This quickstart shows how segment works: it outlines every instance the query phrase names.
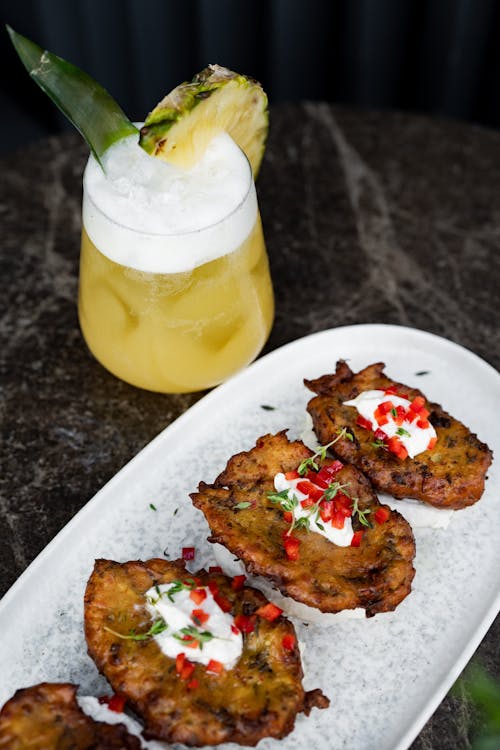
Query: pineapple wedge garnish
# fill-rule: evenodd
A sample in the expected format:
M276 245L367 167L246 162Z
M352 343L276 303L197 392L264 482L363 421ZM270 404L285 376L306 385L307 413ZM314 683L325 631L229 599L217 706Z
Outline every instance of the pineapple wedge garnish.
M179 85L164 98L148 116L140 132L140 145L149 153L183 168L189 168L199 160L211 139L222 131L228 133L246 155L256 177L263 156L268 129L267 96L257 81L217 65L210 65L194 77L192 81Z

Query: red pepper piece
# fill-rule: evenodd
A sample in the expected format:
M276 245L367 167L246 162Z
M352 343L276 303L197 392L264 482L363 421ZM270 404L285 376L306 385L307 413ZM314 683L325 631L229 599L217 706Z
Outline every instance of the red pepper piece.
M408 456L408 452L401 442L397 436L393 436L388 440L387 444L389 451L395 454L399 459L404 460Z
M292 523L294 519L293 512L289 511L284 511L283 514L283 518L286 523L290 524Z
M215 674L219 674L222 673L223 669L224 669L223 664L219 661L212 659L208 662L206 669L207 672L211 672Z
M299 559L299 555L300 541L299 539L290 535L286 535L284 539L284 546L286 555L288 559L294 561Z
M177 675L180 675L184 666L185 660L185 654L186 653L182 652L176 656L176 671Z
M343 512L339 510L335 510L332 515L331 521L331 525L335 528L340 529L344 529L345 520L345 516Z
M198 688L199 686L199 680L195 678L193 678L187 685L187 689L190 690L194 690Z
M116 693L111 696L103 696L99 698L99 704L106 704L109 710L119 713L123 712L127 701L126 697L120 694Z
M315 488L319 487L323 487L322 480L318 478L318 472L313 471L311 470L310 472L309 470L305 476L305 479L312 483L315 487Z
M257 609L255 614L271 622L275 620L282 614L283 610L278 607L274 604L270 602L266 604Z
M387 395L398 395L398 393L399 387L394 384L393 384L386 389L385 389L384 393Z
M243 589L245 581L246 581L246 576L244 575L236 575L238 576L234 576L232 580L231 587L234 591L239 591Z
M407 412L406 417L406 421L410 423L411 423L416 419L419 417L418 413L412 410L411 411L411 406L410 408Z
M430 422L426 419L419 418L417 421L417 427L424 429L426 429L430 427Z
M334 510L334 501L323 500L320 504L320 508L319 508L321 520L327 522L331 520Z
M384 506L377 509L374 514L375 521L379 524L384 523L389 520L390 516L390 509Z
M356 424L361 427L368 430L372 430L372 425L371 421L370 421L361 415L358 414L357 421L356 419Z
M335 460L328 464L323 466L318 473L318 477L328 481L328 485L330 483L332 478L343 468L343 464L340 460Z
M400 405L399 404L396 408L396 417L394 417L394 420L397 425L401 426L405 420L406 415L406 411L404 407Z
M377 429L374 434L376 439L381 440L385 442L387 439L387 435L382 431L383 430Z
M352 500L348 496L341 492L338 492L335 499L336 509L342 513L346 517L350 517L352 514Z
M200 626L204 625L207 621L209 619L210 615L202 609L196 608L198 609L193 609L191 614L191 618L195 623L196 625Z
M229 612L232 608L232 603L225 597L219 593L213 595L214 600L223 612Z
M240 632L239 628L236 625L232 624L231 626L231 630L233 634L238 635Z
M362 530L358 531L355 531L352 538L350 546L355 547L359 547L361 543L363 532Z
M293 470L285 473L285 478L289 481L297 479L299 479L301 475L299 473L297 470Z
M327 488L328 487L330 482L330 478L324 478L318 473L315 477L314 482L317 486L323 490ZM311 472L309 472L307 476L307 478L311 481L313 481L310 477Z
M305 509L311 507L315 504L315 500L311 497L307 496L304 500L301 501L301 507ZM322 492L321 495L322 497Z
M198 589L194 589L190 592L189 596L192 601L196 604L200 604L206 599L207 595L205 589L202 588Z
M416 396L411 403L409 408L413 411L419 413L425 408L425 399L421 396Z
M210 566L208 570L209 573L212 574L220 574L223 572L221 567L219 566Z
M284 636L282 640L282 645L285 650L289 650L291 651L294 649L296 641L296 637L292 634L289 633Z
M183 547L182 550L182 559L186 561L194 560L195 556L195 548L193 547Z
M319 493L320 497L324 493L316 486L307 480L303 480L297 483L297 489L304 494L308 495L314 499L314 495Z
M388 417L387 417L386 413L381 411L380 407L376 407L378 408L374 411L374 417L379 427L384 425L388 423L389 421Z
M379 408L381 414L386 414L392 410L390 409L394 409L394 404L390 401L382 401L382 402L378 408Z
M435 446L437 442L437 436L435 436L430 438L428 446L427 445L427 450L432 450Z
M209 579L207 585L208 588L212 594L212 596L215 596L219 591L217 581L213 580L214 579Z
M195 664L186 660L183 665L180 675L181 680L188 680L191 676L193 673L195 669Z
M249 634L254 631L254 620L252 617L242 614L238 614L234 619L234 623L237 628L243 633Z

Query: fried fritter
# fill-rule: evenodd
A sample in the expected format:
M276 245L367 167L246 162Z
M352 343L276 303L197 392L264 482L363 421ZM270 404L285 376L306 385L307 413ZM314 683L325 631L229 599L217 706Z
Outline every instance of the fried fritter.
M195 665L193 677L198 684L194 689L180 679L176 671L176 661L166 656L153 638L141 641L121 639L108 631L106 627L121 633L147 631L152 622L145 606L145 593L152 587L188 577L183 561L148 560L122 563L97 559L85 593L85 633L90 655L116 691L126 696L132 708L145 722L144 737L195 746L234 742L253 746L263 737L284 738L293 728L296 714L302 711L307 714L313 706L326 707L330 701L318 690L305 693L301 685L302 668L293 625L282 616L271 622L253 614L268 601L259 591L246 587L239 591L233 590L230 579L220 573L206 573L203 569L195 574L202 586L216 585L220 594L231 603L231 614L251 618L255 630L243 634L243 652L235 667L213 675L200 664ZM285 648L282 641L287 634L293 642L293 648Z
M200 483L198 492L191 495L194 505L204 513L212 532L209 541L221 543L242 561L249 573L266 577L285 595L324 612L338 612L345 609L364 608L367 616L393 610L410 592L414 571L412 561L416 552L412 531L405 519L385 506L388 519L385 523L373 523L372 528L362 527L358 515L353 520L353 530L364 530L360 547L342 547L334 544L321 535L309 530L294 531L300 542L300 554L297 560L289 559L284 549L283 534L289 529L281 511L267 498L274 490L273 481L276 473L294 471L303 460L312 456L312 452L301 441L289 442L284 431L274 435L267 435L258 439L255 448L232 457L224 470L212 485ZM353 466L345 465L335 477L340 483L349 485L350 495L358 498L360 510L374 512L381 507L367 479ZM332 464L328 459L322 465Z
M459 509L475 503L483 493L486 473L492 460L492 451L462 424L445 412L439 404L427 402L426 407L430 412L429 419L437 434L437 442L432 451L425 451L415 457L402 460L385 450L373 446L373 433L356 425L357 411L351 406L344 406L343 402L354 398L363 391L394 387L402 389L411 401L417 396L426 397L421 391L390 380L384 373L384 363L372 364L355 375L344 361L338 361L335 373L305 382L306 386L318 395L310 401L307 408L312 418L316 434L321 444L326 444L335 438L340 428L347 427L354 440L341 439L331 448L341 459L351 462L365 473L377 489L387 492L396 498L414 498L437 507Z
M4 706L0 713L0 748L7 750L140 750L141 744L137 737L131 736L123 724L110 724L94 721L81 710L76 700L77 687L68 683L42 683L31 687L19 690L15 694Z

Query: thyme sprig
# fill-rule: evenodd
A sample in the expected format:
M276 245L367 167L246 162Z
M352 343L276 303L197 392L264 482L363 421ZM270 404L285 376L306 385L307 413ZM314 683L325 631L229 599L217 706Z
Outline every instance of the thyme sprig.
M373 447L377 449L380 448L384 450L388 449L386 444L384 440L378 439L377 439L369 444Z
M337 436L330 442L324 446L320 446L312 456L303 460L298 467L298 473L303 476L310 470L319 471L319 466L316 459L323 461L326 459L327 450L336 443L343 438L353 441L353 435L345 426L343 428L336 430Z
M196 640L201 651L205 643L213 639L214 635L208 631L200 631L194 626L188 626L179 630L179 633L174 633L173 637L180 641L192 640Z
M186 590L190 591L197 587L196 581L192 578L187 578L183 580L177 579L171 582L172 584L171 588L159 595L161 596L166 594L168 598L171 602L174 602L174 596L182 590Z
M149 630L144 633L137 633L135 629L131 629L128 634L122 634L104 625L104 630L120 638L125 640L142 641L147 640L165 631L168 627L168 625L163 618L160 617L154 621Z
M353 497L355 498L350 498L353 504L352 509L352 518L357 514L359 521L363 526L371 528L372 526L371 522L365 517L372 512L369 508L363 511L359 508L359 502L357 497Z

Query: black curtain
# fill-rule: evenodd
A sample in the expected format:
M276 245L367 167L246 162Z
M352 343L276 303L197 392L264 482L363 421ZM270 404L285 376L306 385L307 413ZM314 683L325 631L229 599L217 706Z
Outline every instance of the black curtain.
M358 107L402 109L464 119L500 128L500 101L498 86L500 67L500 3L491 0L147 0L25 0L20 2L0 0L0 18L43 46L82 67L108 89L132 119L141 119L170 89L213 61L260 79L273 102L307 99L322 99ZM0 104L2 110L0 150L4 154L38 137L70 127L29 78L10 45L6 32L0 31L0 62L2 73Z

